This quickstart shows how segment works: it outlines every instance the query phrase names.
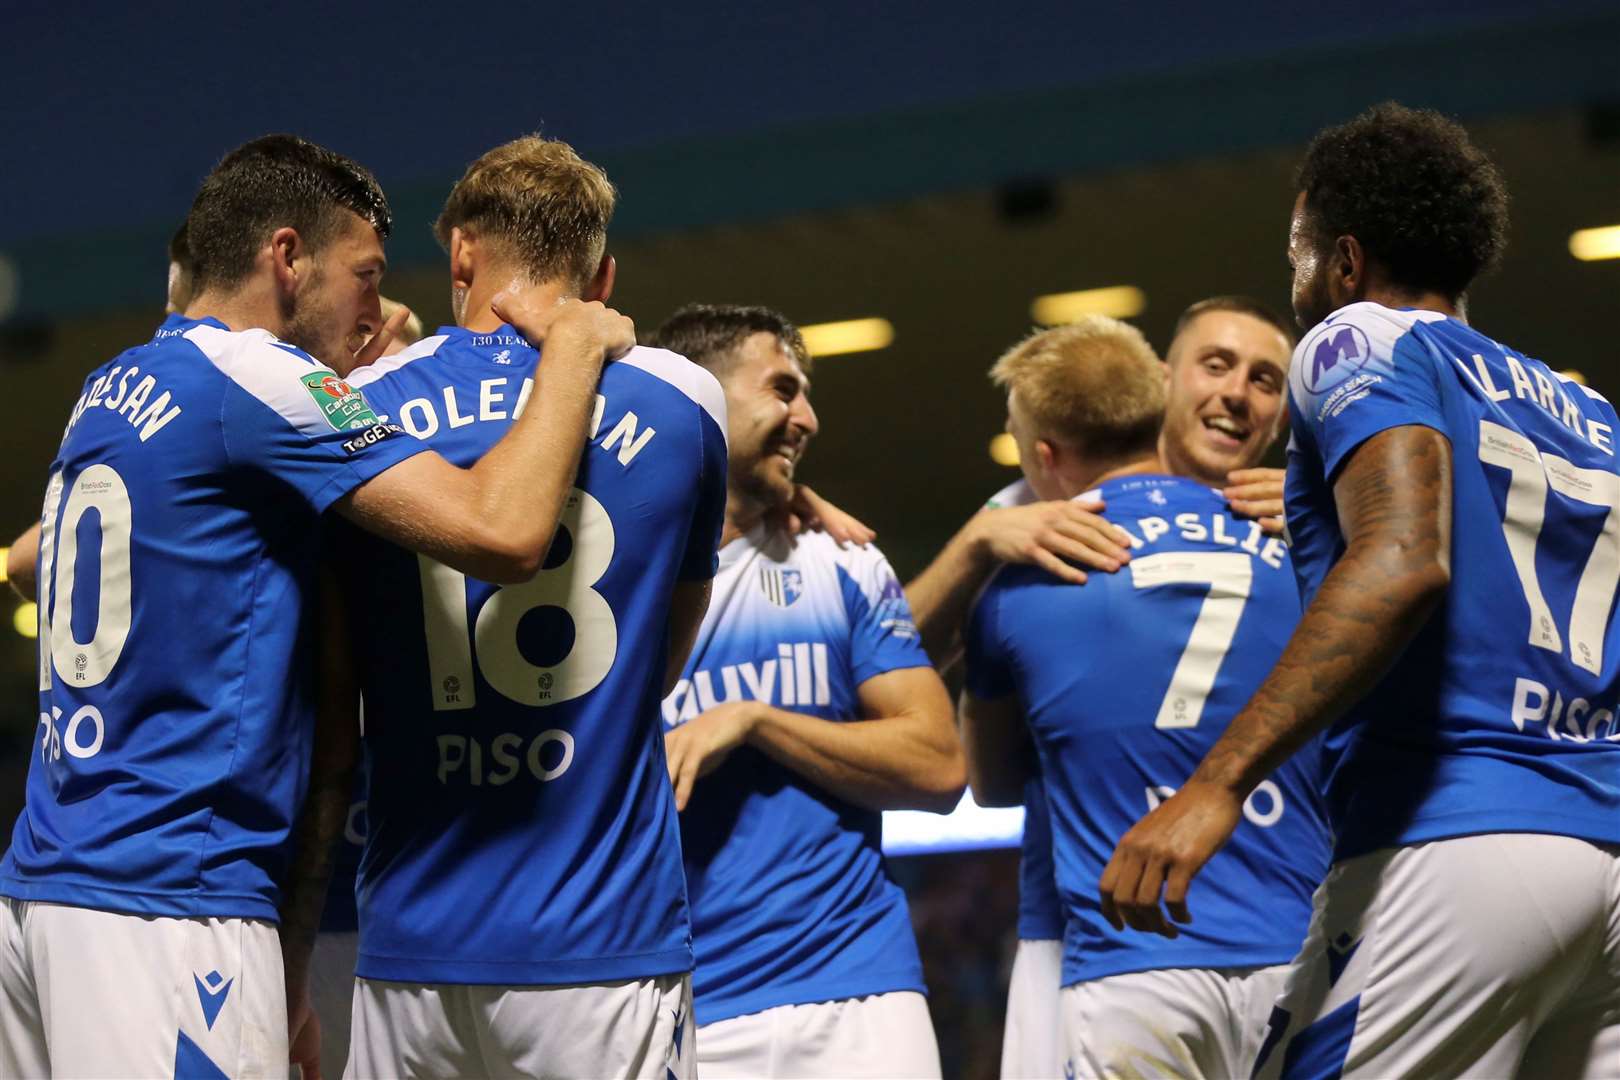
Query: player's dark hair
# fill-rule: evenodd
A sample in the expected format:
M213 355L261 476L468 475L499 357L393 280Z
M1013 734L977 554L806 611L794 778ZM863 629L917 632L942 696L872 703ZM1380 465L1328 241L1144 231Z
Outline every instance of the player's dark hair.
M1220 295L1207 298L1193 303L1180 314L1173 329L1172 341L1181 334L1192 321L1207 312L1229 312L1249 316L1267 324L1278 330L1292 347L1296 340L1296 329L1272 308L1255 299L1239 295Z
M1495 265L1506 246L1509 198L1498 170L1462 127L1433 110L1415 110L1387 101L1343 124L1320 131L1307 150L1297 178L1318 242L1330 243L1339 236L1353 235L1397 285L1460 297L1472 280Z
M384 239L391 231L391 214L386 198L372 174L352 159L290 134L273 134L254 139L227 154L203 181L182 231L195 268L197 290L237 285L250 273L256 255L271 233L282 227L295 228L313 253L320 250L349 211L366 221Z
M187 222L182 222L180 226L171 237L168 244L168 257L170 262L178 264L184 272L193 273L195 269L195 263L189 246Z
M723 374L735 358L736 350L749 336L761 332L773 334L789 348L804 371L809 372L812 361L798 328L779 312L763 306L688 304L677 310L655 331L650 344L673 351L719 375Z

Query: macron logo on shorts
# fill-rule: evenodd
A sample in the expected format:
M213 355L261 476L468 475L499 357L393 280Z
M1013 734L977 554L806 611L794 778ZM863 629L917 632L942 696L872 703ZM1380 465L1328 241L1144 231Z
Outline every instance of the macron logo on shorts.
M211 1030L225 1002L234 979L225 980L217 970L212 970L204 977L194 976L200 1004L209 1030Z
M1329 986L1336 985L1350 961L1360 946L1362 940L1345 931L1332 941L1327 947L1327 960L1330 971Z

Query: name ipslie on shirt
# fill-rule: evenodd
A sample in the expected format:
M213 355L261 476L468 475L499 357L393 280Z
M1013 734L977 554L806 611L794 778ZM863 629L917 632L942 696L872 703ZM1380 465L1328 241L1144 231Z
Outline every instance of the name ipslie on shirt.
M1183 540L1193 543L1213 543L1238 549L1255 557L1274 569L1282 569L1287 546L1280 538L1267 536L1258 521L1238 522L1221 513L1182 512L1169 517L1151 516L1137 518L1133 524L1109 519L1125 532L1133 550L1139 550L1174 532ZM1236 526L1238 536L1228 530Z
M420 439L429 439L442 430L460 429L476 423L514 420L522 415L533 388L533 378L523 378L514 395L512 385L513 379L508 376L480 380L475 402L468 391L452 386L443 386L436 397L418 396L402 402L395 419L410 434ZM615 451L620 466L629 466L656 436L656 428L644 426L635 412L627 410L600 441L600 450ZM600 393L595 396L587 441L595 442L600 434L608 403L606 397Z

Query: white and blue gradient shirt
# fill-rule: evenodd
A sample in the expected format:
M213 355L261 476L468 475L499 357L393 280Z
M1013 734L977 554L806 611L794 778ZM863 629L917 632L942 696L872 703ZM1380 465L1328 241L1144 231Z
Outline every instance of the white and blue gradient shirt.
M1620 642L1615 639L1615 598L1620 579L1620 476L1615 457L1616 412L1607 399L1460 322L1432 311L1398 310L1365 301L1341 308L1305 337L1295 351L1290 378L1291 425L1286 500L1295 566L1307 603L1345 550L1332 488L1341 466L1365 441L1392 427L1418 425L1443 433L1452 450L1451 581L1444 600L1383 679L1327 733L1327 795L1339 859L1394 845L1492 832L1543 832L1607 843L1620 842Z
M753 748L742 747L696 785L681 823L696 954L694 985L696 1018L706 1024L783 1005L819 1002L926 987L904 895L888 873L880 848L880 813L851 805ZM792 538L760 528L722 548L712 601L681 681L663 703L664 724L673 728L721 702L750 699L833 721L859 719L858 686L890 670L931 666L921 645L900 583L882 554L872 546L844 549L820 532Z
M415 983L557 985L639 979L691 971L692 951L676 815L663 750L658 704L667 667L671 591L679 583L712 579L727 490L724 393L711 374L672 352L638 347L604 368L575 484L544 566L529 582L500 588L363 535L348 557L351 610L366 613L356 640L365 699L366 841L358 878L359 976ZM377 406L458 465L471 465L507 432L528 399L537 352L509 326L488 334L452 327L354 376Z
M90 373L51 469L40 529L39 736L29 774L26 803L0 870L0 895L151 916L275 918L290 829L306 790L312 729L312 619L305 603L318 557L320 514L335 500L424 447L375 415L361 394L312 358L261 330L233 332L213 319L169 318L149 343L127 351Z

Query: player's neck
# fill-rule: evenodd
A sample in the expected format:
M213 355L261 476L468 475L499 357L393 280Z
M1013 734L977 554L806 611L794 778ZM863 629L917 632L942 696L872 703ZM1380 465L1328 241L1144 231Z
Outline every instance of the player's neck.
M234 332L258 328L280 337L285 329L285 321L274 297L251 287L233 292L210 289L193 298L182 314L187 319L213 318Z
M1063 485L1067 497L1071 498L1094 488L1107 481L1133 475L1160 473L1164 471L1156 452L1125 461L1077 470L1071 475L1063 477Z
M463 328L478 333L492 332L504 324L504 320L492 310L490 302L497 293L504 291L514 294L518 292L532 290L542 304L554 304L573 295L564 282L559 281L534 284L517 274L495 272L482 275L469 287L464 305L460 324Z
M768 518L773 508L757 499L733 491L728 494L720 543L721 547L747 534Z
M1388 284L1379 283L1370 286L1362 298L1392 309L1410 309L1434 311L1466 323L1466 301L1464 296L1449 297L1441 293L1427 290L1414 290Z

